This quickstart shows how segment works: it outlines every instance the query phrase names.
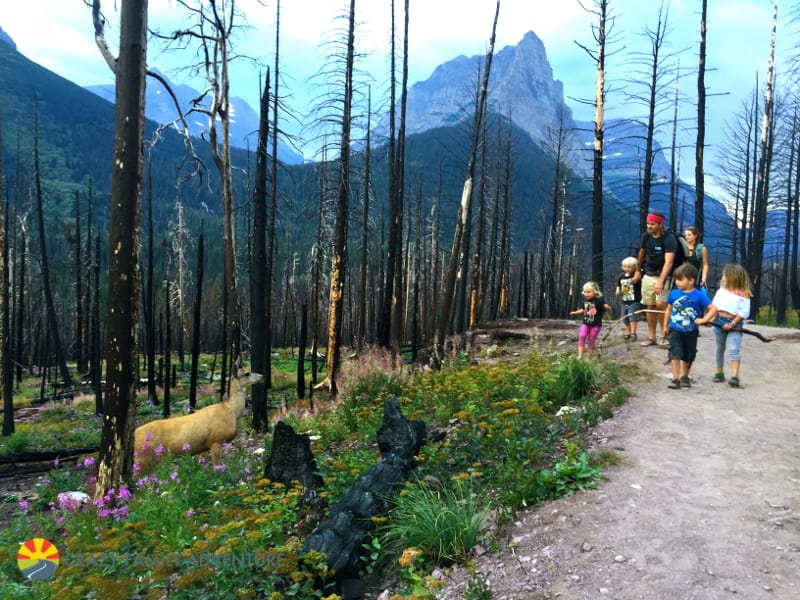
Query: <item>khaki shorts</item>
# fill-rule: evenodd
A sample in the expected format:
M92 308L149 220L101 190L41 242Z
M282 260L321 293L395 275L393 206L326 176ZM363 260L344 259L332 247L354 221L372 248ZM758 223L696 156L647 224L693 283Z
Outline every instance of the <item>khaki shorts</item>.
M654 286L658 280L657 276L645 275L642 277L641 296L641 304L647 306L652 306L658 303L665 303L672 288L672 278L668 277L665 279L664 288L661 293L657 297L654 291Z

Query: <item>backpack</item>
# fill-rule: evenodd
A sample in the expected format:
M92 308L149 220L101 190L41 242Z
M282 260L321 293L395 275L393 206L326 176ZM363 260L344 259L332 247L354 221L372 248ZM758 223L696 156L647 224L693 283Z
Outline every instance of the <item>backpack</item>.
M698 282L700 278L701 269L702 265L702 253L703 243L698 243L693 252L690 249L684 261L691 264L697 269L698 273Z
M666 232L675 236L677 240L675 255L672 268L672 271L685 262L689 262L699 269L699 261L692 251L689 249L688 243L683 234L673 231Z

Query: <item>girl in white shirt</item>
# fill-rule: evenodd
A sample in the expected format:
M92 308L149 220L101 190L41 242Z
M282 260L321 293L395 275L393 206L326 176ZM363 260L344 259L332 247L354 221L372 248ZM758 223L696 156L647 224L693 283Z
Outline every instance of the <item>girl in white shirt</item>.
M730 362L731 376L728 382L731 387L739 387L740 351L742 336L743 321L749 317L750 310L751 286L748 274L742 266L737 264L727 264L723 269L720 287L713 299L711 307L705 316L695 321L699 325L710 322L714 324L716 372L713 378L713 382L725 382L724 361L726 350Z

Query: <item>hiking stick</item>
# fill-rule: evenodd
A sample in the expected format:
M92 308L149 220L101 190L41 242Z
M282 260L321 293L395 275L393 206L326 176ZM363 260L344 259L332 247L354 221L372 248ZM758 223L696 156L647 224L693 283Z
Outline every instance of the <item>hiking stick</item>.
M647 313L654 313L663 314L664 311L651 309L641 309L610 322L606 332L601 339L600 342L603 344L615 326L620 323L634 315L637 315Z
M751 335L755 337L764 343L768 343L773 341L777 338L772 337L770 338L765 336L759 332L754 330L745 328L742 328L737 330L745 334ZM710 326L716 326L721 328L725 324L717 320L704 324Z

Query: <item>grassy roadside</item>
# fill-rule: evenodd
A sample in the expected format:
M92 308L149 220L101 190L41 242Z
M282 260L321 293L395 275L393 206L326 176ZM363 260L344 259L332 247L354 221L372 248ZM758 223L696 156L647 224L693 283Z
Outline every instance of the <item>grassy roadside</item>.
M395 580L398 597L432 598L438 584L429 574L433 567L466 561L474 544L494 545L493 526L508 520L518 508L596 485L601 467L582 449L581 434L627 398L614 363L579 361L568 355L539 352L473 365L461 356L440 372L409 373L406 367L394 368L390 356L376 351L345 364L340 380L342 392L334 404L323 402L318 415L292 409L282 417L292 426L311 435L318 469L326 484L319 494L330 504L378 459L375 434L381 423L384 399L396 395L407 418L425 420L430 436L411 479L388 515L375 520L374 534L364 551L363 577L378 572ZM0 534L0 585L6 598L39 597L45 598L140 597L335 598L319 584L327 579L323 557L298 555L299 548L320 517L301 505L302 490L289 489L261 478L271 438L252 435L247 414L241 419L242 434L224 451L224 468L215 469L201 456L164 461L153 473L141 474L126 489L116 490L94 505L77 504L58 495L66 491L91 491L95 465L91 458L71 466L56 466ZM47 581L27 581L15 561L21 542L36 537L51 540L64 557L55 575ZM67 429L91 429L93 404L88 403L42 411L42 421L29 424L26 443L47 444L44 430L61 428L58 439L70 439ZM292 388L292 360L286 359L285 387L272 393L281 394ZM252 554L250 562L235 559Z

